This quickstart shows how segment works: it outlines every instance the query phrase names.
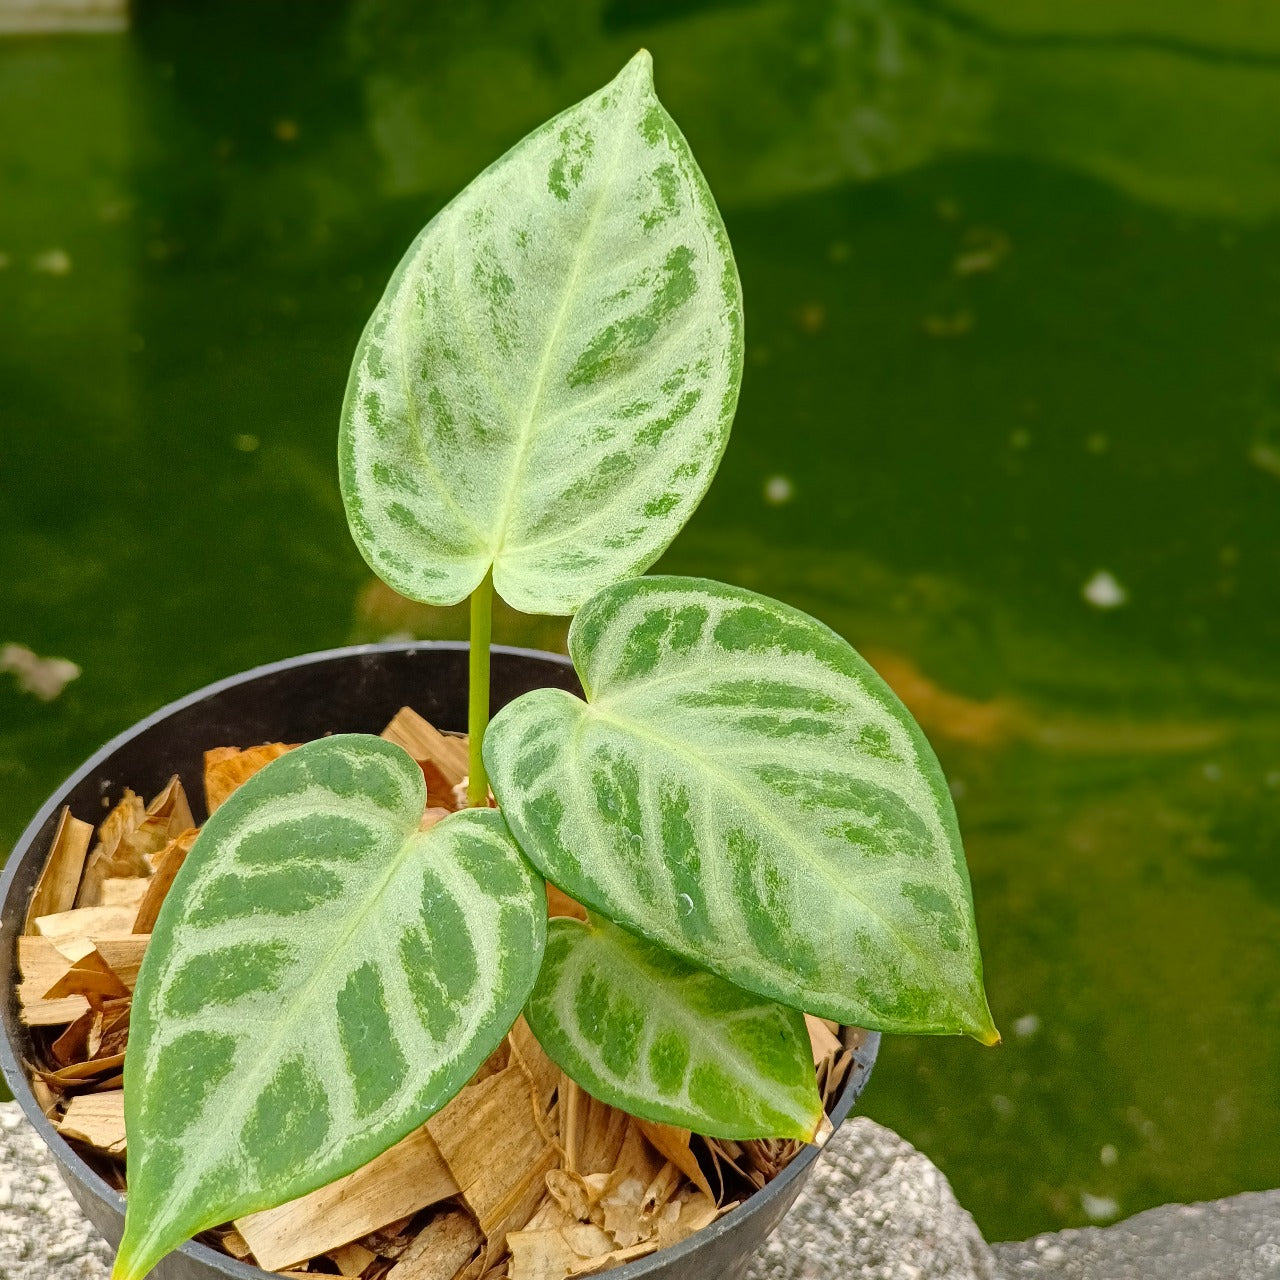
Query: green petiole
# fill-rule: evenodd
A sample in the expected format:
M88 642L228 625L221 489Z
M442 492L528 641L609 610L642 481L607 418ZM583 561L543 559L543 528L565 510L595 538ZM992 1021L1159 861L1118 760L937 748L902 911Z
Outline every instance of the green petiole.
M490 650L492 627L493 582L492 567L471 596L470 630L468 731L469 735L469 773L467 799L469 807L485 807L488 803L488 781L482 757L483 738L489 722L490 690Z

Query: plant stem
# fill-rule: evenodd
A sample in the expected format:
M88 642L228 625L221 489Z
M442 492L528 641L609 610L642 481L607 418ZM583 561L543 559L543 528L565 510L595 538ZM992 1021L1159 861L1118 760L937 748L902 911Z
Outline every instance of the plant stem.
M471 596L469 672L469 757L468 806L485 807L488 803L488 781L482 757L483 738L489 721L490 683L490 650L492 627L493 582L491 568Z

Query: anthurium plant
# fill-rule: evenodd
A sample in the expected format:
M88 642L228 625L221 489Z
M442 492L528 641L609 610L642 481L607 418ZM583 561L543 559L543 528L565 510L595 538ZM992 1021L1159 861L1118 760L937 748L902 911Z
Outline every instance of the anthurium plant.
M164 904L138 978L125 1071L129 1209L114 1280L139 1280L167 1253L204 1228L297 1197L360 1166L420 1125L457 1093L523 1012L548 1055L589 1092L634 1114L716 1136L814 1138L823 1122L802 1011L868 1028L997 1039L984 996L968 874L945 778L923 734L886 685L841 636L790 606L717 581L642 575L670 543L707 490L727 442L744 358L740 285L724 224L687 143L654 93L650 56L642 51L604 88L535 131L487 169L428 224L398 267L359 344L341 417L339 470L351 531L368 564L398 593L439 605L471 598L470 805L424 831L422 771L402 749L373 736L343 734L307 743L260 770L209 818ZM586 698L546 689L516 699L488 726L490 620L493 591L521 611L573 615L569 648ZM586 906L590 918L548 920L544 878Z

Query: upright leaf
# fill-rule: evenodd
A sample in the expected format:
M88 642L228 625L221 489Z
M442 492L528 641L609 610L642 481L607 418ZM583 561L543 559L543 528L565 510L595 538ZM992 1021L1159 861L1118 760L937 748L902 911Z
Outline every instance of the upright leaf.
M117 1280L140 1280L162 1256L208 1226L294 1198L357 1168L398 1140L449 1100L508 1031L533 985L545 941L545 895L497 812L466 810L420 832L426 792L421 770L403 750L372 736L345 735L316 740L272 762L242 786L210 817L164 902L138 978L125 1069L125 1102L129 1157L126 1229L113 1274Z
M435 604L454 603L473 591L492 565L497 593L524 612L571 614L596 588L649 567L697 506L720 462L736 403L742 363L742 298L731 250L717 208L684 138L654 94L650 56L642 50L611 84L536 130L478 177L425 228L398 267L358 346L342 415L339 474L352 532L370 566L399 593Z
M921 731L886 685L844 640L810 616L752 592L704 580L652 576L605 588L580 611L570 629L571 654L589 701L555 690L535 690L505 707L487 731L484 753L495 794L520 845L548 879L590 907L747 990L847 1023L901 1032L965 1032L989 1042L997 1037L985 1002L968 875L953 807L942 772Z
M781 1137L811 1141L823 1117L803 1014L751 994L599 918L589 923L563 918L550 922L545 961L525 1013L535 1034L552 1059L593 1096L640 1117L734 1140Z

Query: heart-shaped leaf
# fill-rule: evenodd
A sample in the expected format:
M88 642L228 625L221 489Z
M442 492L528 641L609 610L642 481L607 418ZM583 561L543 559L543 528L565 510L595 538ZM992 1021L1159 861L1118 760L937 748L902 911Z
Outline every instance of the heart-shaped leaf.
M209 818L164 903L138 978L125 1068L128 1186L126 1229L113 1274L117 1280L140 1280L159 1258L202 1229L242 1214L277 1205L346 1174L389 1147L448 1101L506 1034L533 986L545 943L546 895L496 811L466 810L420 832L426 792L422 771L403 750L372 736L342 735L314 741L282 756L247 781Z
M544 964L525 1014L548 1056L593 1096L633 1115L714 1136L739 1140L780 1137L811 1141L824 1117L803 1014L740 989L597 917L589 923L566 918L550 922Z
M588 602L570 627L570 650L589 702L556 690L536 690L507 705L489 728L483 751L495 794L520 845L548 879L593 909L748 990L846 1023L902 1032L966 1032L991 1043L996 1037L984 997L969 881L955 815L944 776L920 729L886 685L844 640L809 615L752 592L704 580L652 576L608 587Z
M396 271L358 346L342 415L339 474L352 533L373 570L401 594L439 605L457 602L474 590L492 565L495 588L508 603L525 612L570 614L599 587L652 565L687 520L709 485L727 441L742 370L741 290L723 223L688 145L654 93L650 55L641 51L611 84L536 130L472 182L421 233Z

